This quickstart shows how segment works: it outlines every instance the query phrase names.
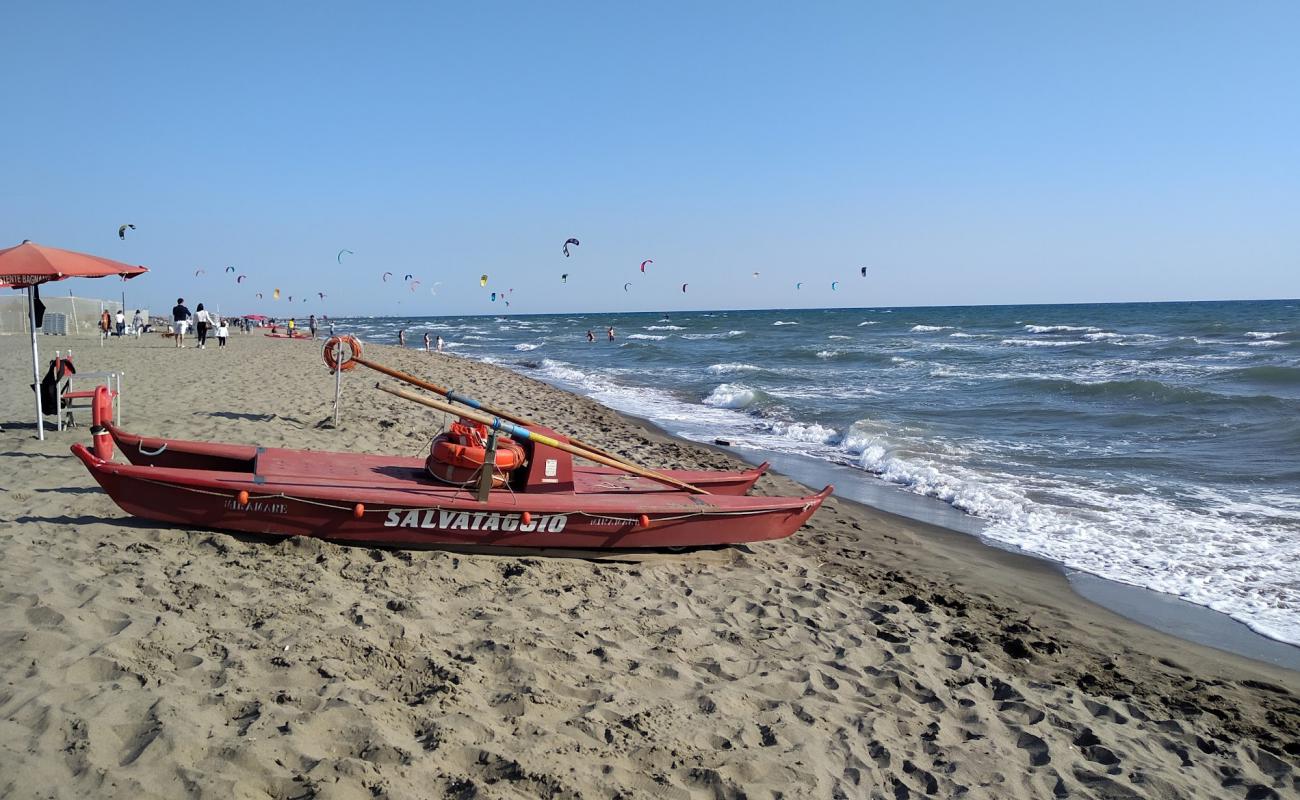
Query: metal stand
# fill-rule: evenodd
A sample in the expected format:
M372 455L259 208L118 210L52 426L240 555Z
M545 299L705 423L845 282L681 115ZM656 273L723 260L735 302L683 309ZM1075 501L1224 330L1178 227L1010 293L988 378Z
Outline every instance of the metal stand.
M35 318L34 287L28 286L29 299L29 317L31 328L31 337L33 368L33 378L35 389L36 426L39 440L44 440L44 423L41 396L41 379L39 373L37 342L37 332Z
M340 402L341 398L341 369L335 368L335 392L333 425L336 430L339 426ZM343 362L343 345L341 341L335 344L335 363L341 365Z
M495 471L495 456L497 448L498 434L496 430L490 430L486 444L484 461L480 473L476 499L480 502L487 502L492 487Z

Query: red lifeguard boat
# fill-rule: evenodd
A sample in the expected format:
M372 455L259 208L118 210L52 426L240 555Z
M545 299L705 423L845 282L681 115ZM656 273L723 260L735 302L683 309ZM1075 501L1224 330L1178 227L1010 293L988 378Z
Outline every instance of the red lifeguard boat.
M784 538L799 528L832 492L831 487L806 497L752 497L744 495L767 466L744 472L673 471L666 474L709 492L696 495L641 477L606 468L575 465L570 454L543 444L528 443L527 463L481 502L471 489L438 482L429 475L424 459L194 442L135 436L105 423L96 428L95 450L76 443L71 449L105 491L126 512L145 518L188 526L257 534L313 536L344 543L395 547L464 546L493 548L630 549L719 545ZM131 463L112 460L113 442Z

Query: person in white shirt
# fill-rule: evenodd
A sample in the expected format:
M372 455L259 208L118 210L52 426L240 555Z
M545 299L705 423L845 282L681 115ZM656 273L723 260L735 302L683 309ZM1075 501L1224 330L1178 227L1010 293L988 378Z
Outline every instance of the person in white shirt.
M116 333L119 338L125 336L125 317L123 309L119 309L116 313L115 317L116 329Z
M219 347L225 348L228 335L228 328L226 323L223 321L217 323L217 335Z

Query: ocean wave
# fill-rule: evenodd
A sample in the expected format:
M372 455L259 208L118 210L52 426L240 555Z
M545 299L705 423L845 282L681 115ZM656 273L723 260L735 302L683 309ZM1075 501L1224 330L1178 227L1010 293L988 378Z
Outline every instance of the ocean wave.
M786 321L778 320L772 323L775 326L785 326L798 325L801 323L794 321Z
M826 338L834 340L850 340L853 338L849 336L835 334L831 334Z
M947 365L937 365L928 372L929 377L962 377L963 373Z
M669 338L665 335L659 335L635 333L627 336L626 339L641 340L661 341Z
M1237 380L1255 383L1288 386L1295 386L1300 385L1300 367L1282 366L1253 366L1225 371L1220 375Z
M1051 325L1043 325L1025 324L1024 329L1030 333L1053 333L1076 332L1100 332L1099 328L1091 326Z
M916 324L910 328L910 332L936 332L944 330L951 330L953 326L937 326L920 324Z
M739 409L746 408L754 404L759 398L760 393L755 389L739 384L725 383L715 387L712 391L702 402L706 405L718 408Z
M948 335L952 338L975 338L974 334L958 331Z
M765 421L760 428L763 432L798 443L807 443L820 445L837 444L840 439L839 433L833 428L816 423L806 423L783 421Z
M1245 333L1246 337L1259 340L1273 339L1282 336L1286 335L1289 331L1279 331L1275 332L1261 331L1249 331Z
M691 340L720 339L725 339L736 338L745 334L745 330L731 330L724 333L694 333L682 334L680 338Z
M1035 340L1010 338L1001 340L1002 344L1006 345L1030 347L1055 347L1085 345L1089 343L1084 340Z
M1098 331L1084 334L1084 338L1091 341L1108 341L1122 339L1124 334L1112 332Z
M518 351L531 351L542 347L544 343L519 343L514 345L514 349Z
M1274 339L1269 339L1265 340L1247 342L1247 346L1258 347L1270 347L1287 346L1287 342Z
M684 327L673 325L651 325L643 327L646 330L662 330L677 331L684 330Z
M1226 403L1238 406L1275 404L1280 399L1267 395L1252 395L1222 394L1198 388L1171 385L1160 381L1144 378L1092 381L1080 381L1050 378L1030 378L1013 381L1018 387L1047 393L1066 395L1077 399L1158 403L1163 404L1199 404Z
M858 327L868 326L880 324L879 321L871 320L858 323Z
M816 356L821 359L831 359L841 355L841 351L829 350L821 350L816 353Z
M762 367L745 363L723 363L711 365L707 369L708 372L714 374L724 374L744 372L759 371Z

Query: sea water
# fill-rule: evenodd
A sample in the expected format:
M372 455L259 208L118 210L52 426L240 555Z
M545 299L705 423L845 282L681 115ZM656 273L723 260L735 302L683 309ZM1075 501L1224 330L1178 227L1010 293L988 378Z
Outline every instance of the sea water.
M337 329L390 344L404 328L409 346L421 346L423 332L443 336L449 352L509 367L653 421L678 436L848 466L860 480L948 505L977 521L980 536L1113 580L1166 592L1226 613L1267 636L1300 644L1300 301L695 312L353 319L336 321Z

